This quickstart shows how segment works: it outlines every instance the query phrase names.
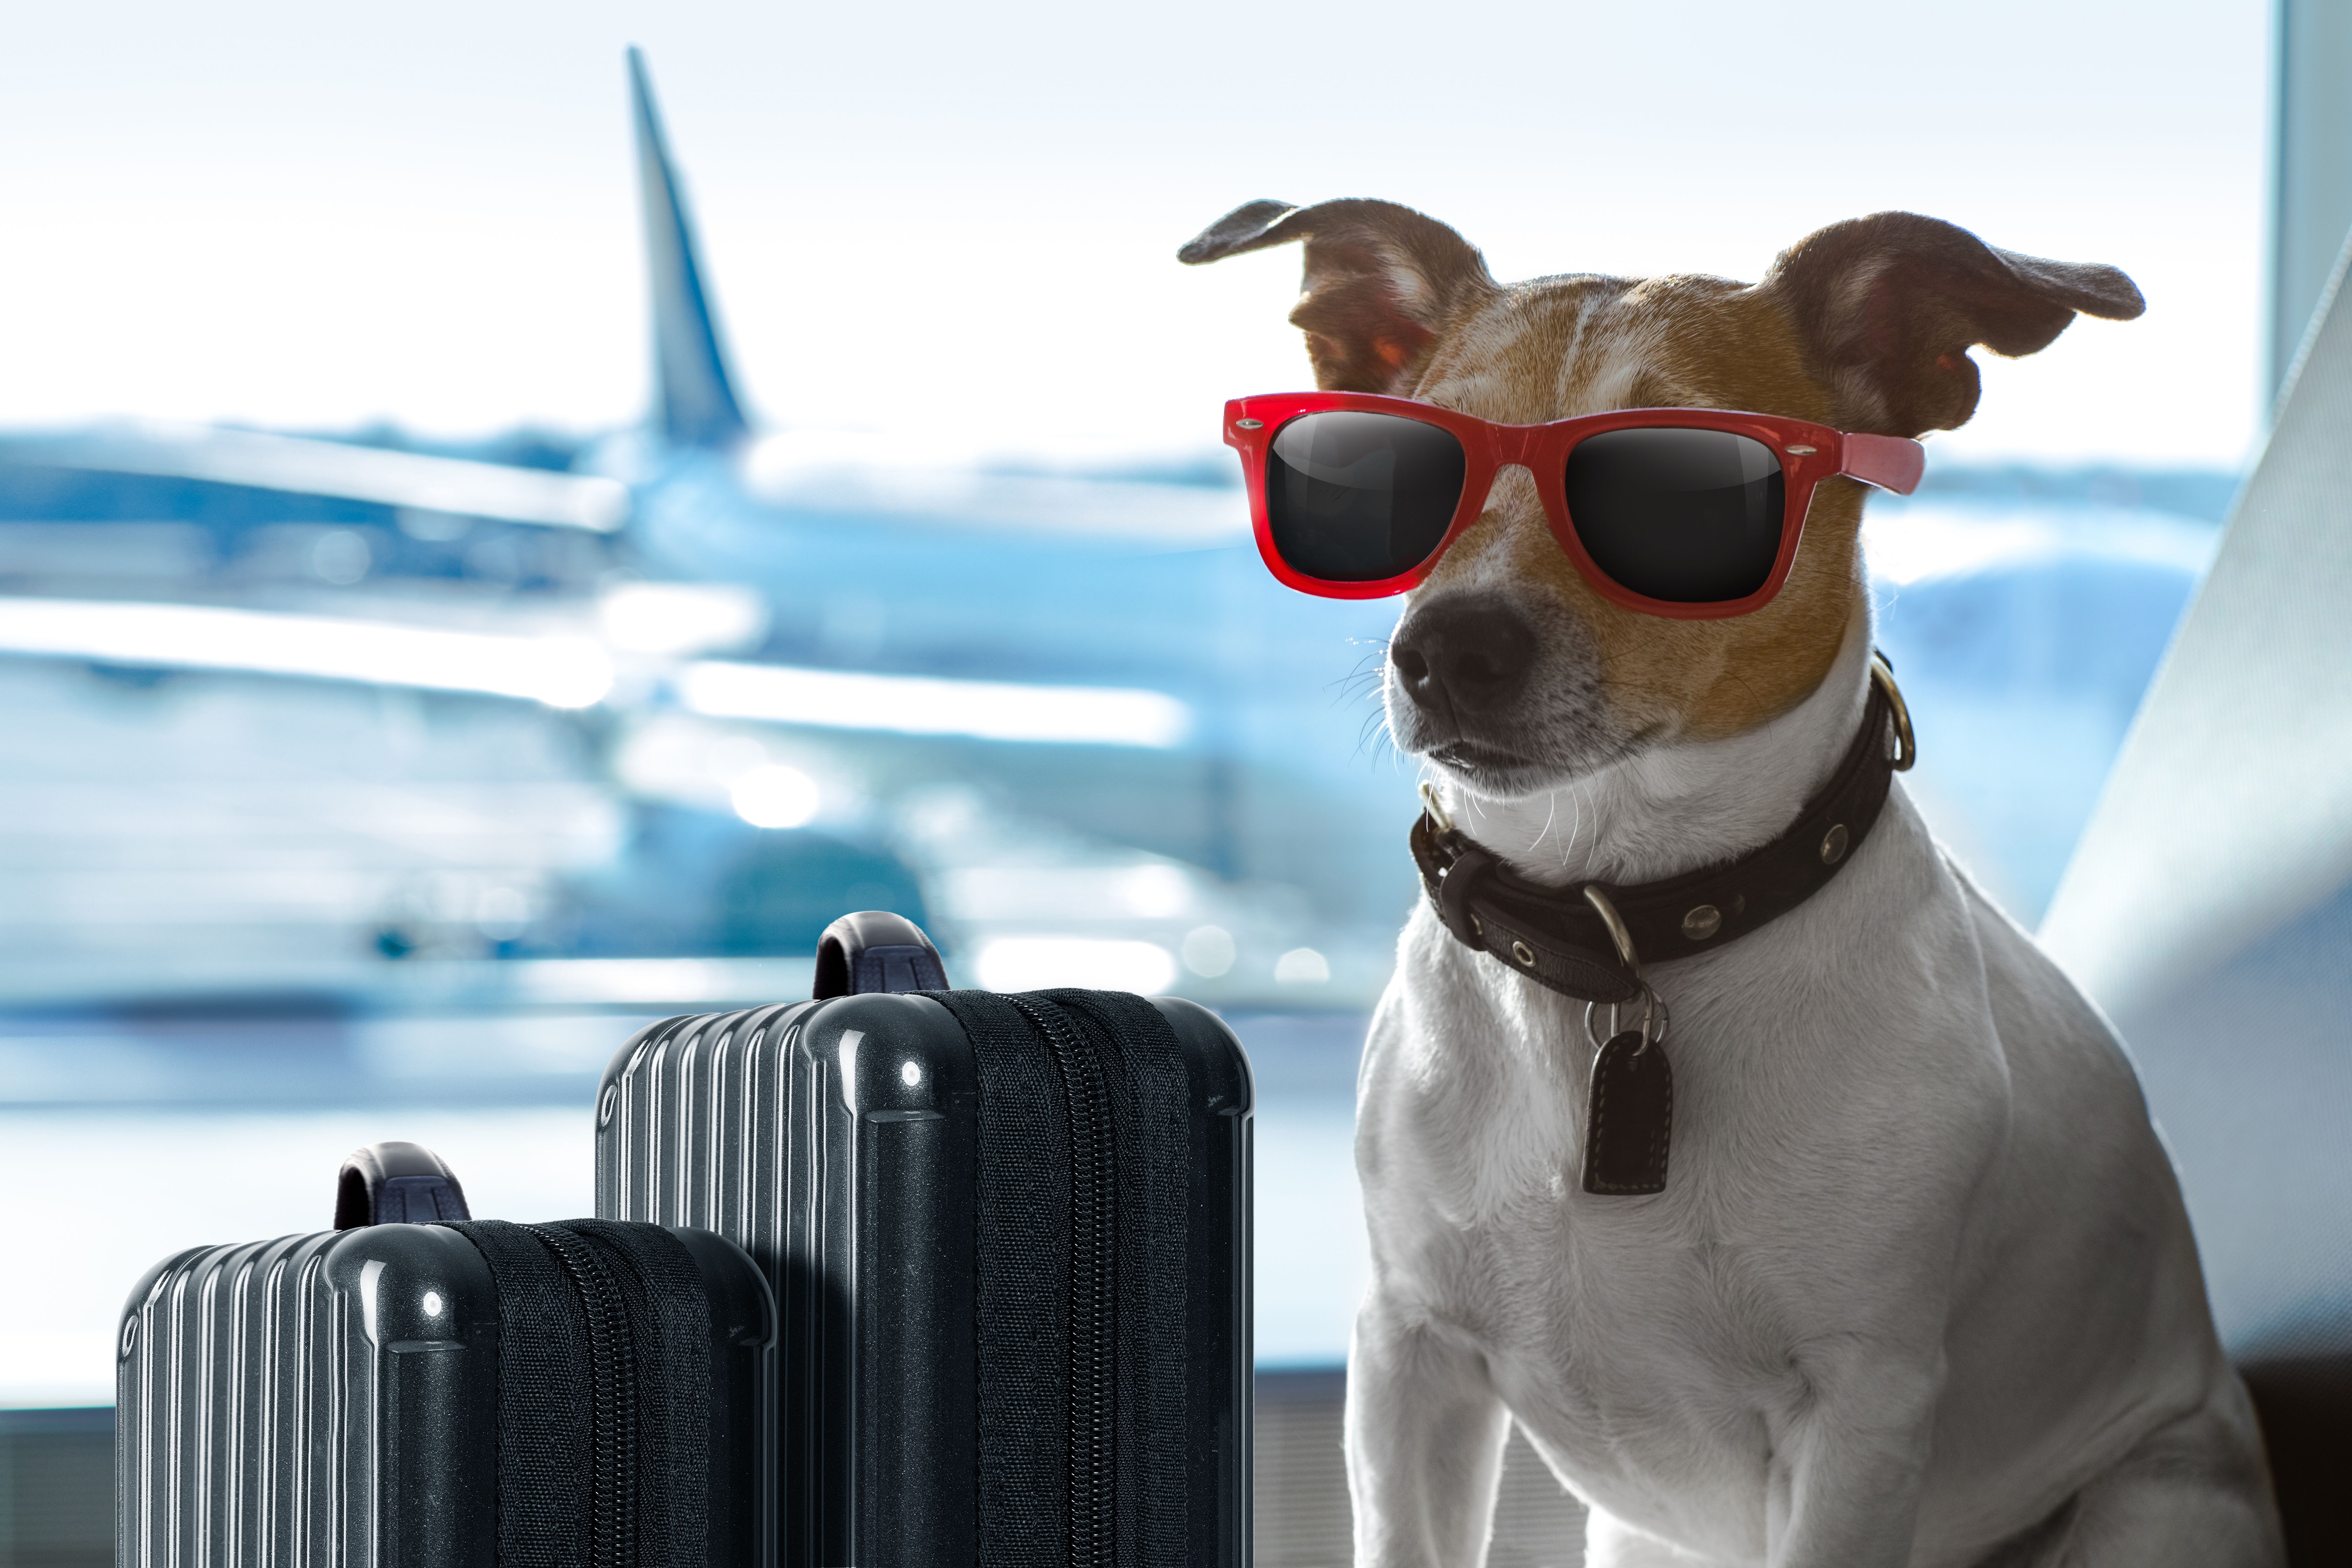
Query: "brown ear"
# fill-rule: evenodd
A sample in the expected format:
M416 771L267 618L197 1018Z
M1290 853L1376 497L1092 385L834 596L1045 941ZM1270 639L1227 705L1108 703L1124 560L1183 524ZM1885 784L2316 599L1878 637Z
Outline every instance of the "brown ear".
M2051 261L1993 248L1954 225L1912 214L1890 212L1832 225L1784 251L1758 289L1782 298L1820 374L1837 392L1838 416L1847 428L1906 437L1960 426L1971 416L1980 394L1980 374L1966 351L1978 344L2011 357L2038 352L2055 339L2077 312L2111 320L2132 320L2146 308L2141 293L2126 275L2110 266Z
M1276 201L1253 201L1220 219L1178 252L1179 261L1194 266L1295 240L1306 241L1303 295L1288 320L1305 331L1318 385L1321 389L1393 394L1408 391L1431 343L1465 298L1496 288L1478 252L1446 226L1402 205L1378 200L1339 200L1300 209Z

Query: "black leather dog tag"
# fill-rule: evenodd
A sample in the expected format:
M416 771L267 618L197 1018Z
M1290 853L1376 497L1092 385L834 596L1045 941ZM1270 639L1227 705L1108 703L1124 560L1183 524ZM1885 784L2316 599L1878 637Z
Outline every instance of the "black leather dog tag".
M1587 1193L1616 1195L1654 1194L1665 1189L1673 1101L1671 1071L1662 1044L1648 1042L1641 1031L1625 1031L1610 1039L1597 1054L1592 1068L1583 1158L1582 1186Z

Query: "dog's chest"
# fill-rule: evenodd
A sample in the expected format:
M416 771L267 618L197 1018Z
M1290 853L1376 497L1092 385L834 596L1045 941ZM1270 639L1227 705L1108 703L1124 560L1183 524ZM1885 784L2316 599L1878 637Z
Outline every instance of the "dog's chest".
M1652 1196L1610 1196L1582 1191L1580 1166L1593 1045L1576 1009L1559 1007L1554 1016L1491 1018L1485 1038L1528 1041L1533 1049L1465 1053L1458 1033L1422 1075L1402 1070L1368 1100L1367 1206L1390 1286L1476 1344L1507 1404L1557 1465L1581 1482L1605 1490L1611 1479L1672 1472L1727 1498L1750 1496L1769 1457L1762 1414L1805 1397L1787 1352L1803 1309L1782 1224L1757 1196L1771 1184L1771 1157L1756 1155L1752 1107L1725 1092L1720 1058L1691 1040L1681 1053L1667 1191ZM1728 1150L1745 1144L1737 1179L1726 1180Z
M1708 1140L1684 1115L1665 1194L1622 1197L1586 1193L1580 1182L1585 1073L1579 1069L1572 1084L1529 1086L1517 1117L1488 1121L1488 1137L1472 1157L1433 1160L1444 1168L1423 1192L1431 1246L1417 1281L1443 1319L1475 1327L1479 1337L1507 1354L1524 1348L1550 1364L1581 1340L1604 1337L1616 1344L1659 1342L1688 1366L1690 1358L1747 1360L1748 1351L1718 1331L1723 1321L1749 1321L1776 1291L1768 1258L1779 1253L1727 1208L1724 1194L1702 1167ZM1605 1359L1584 1364L1571 1354L1571 1370L1604 1383L1612 1368Z
M1530 1127L1484 1173L1457 1173L1454 1244L1420 1279L1435 1318L1467 1330L1503 1399L1552 1466L1591 1498L1634 1518L1652 1515L1664 1491L1706 1521L1704 1534L1727 1530L1740 1539L1761 1523L1746 1518L1767 1481L1774 1419L1801 1406L1809 1394L1790 1353L1801 1310L1772 1263L1777 1249L1740 1237L1725 1220L1703 1172L1683 1169L1659 1196L1615 1199L1581 1191L1578 1141L1554 1123L1549 1137Z

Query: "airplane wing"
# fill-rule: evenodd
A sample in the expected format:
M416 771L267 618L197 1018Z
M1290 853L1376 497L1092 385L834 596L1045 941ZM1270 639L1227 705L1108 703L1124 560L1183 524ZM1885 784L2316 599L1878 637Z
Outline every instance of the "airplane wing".
M166 477L370 502L418 510L611 533L622 528L630 515L626 487L611 479L453 458L319 439L205 426L127 422L90 430L0 436L0 465Z

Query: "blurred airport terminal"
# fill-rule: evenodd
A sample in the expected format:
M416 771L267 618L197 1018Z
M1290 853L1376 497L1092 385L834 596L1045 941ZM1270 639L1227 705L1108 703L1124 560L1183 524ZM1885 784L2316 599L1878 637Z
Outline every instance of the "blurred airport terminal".
M587 1109L604 1060L641 1023L669 1013L804 996L816 933L845 910L896 909L932 931L959 984L1113 986L1194 997L1231 1018L1257 1066L1258 1560L1272 1568L1344 1564L1348 1510L1336 1428L1349 1323L1367 1268L1349 1153L1359 1042L1416 887L1403 847L1418 777L1381 733L1377 678L1394 608L1286 594L1260 567L1230 454L1089 466L921 461L749 419L643 66L632 81L658 374L647 423L594 437L530 430L460 444L383 427L321 432L123 423L0 431L0 1163L8 1258L47 1259L50 1285L0 1292L0 1564L52 1568L110 1562L107 1455L115 1310L142 1268L187 1244L324 1225L336 1162L360 1142L413 1138L451 1160L482 1214L530 1219L590 1211ZM1922 753L1906 785L1959 861L2027 928L2048 911L2153 678L2219 547L2241 475L2211 465L1969 463L1934 450L1918 494L1873 499L1867 537L1880 639L1910 699ZM1580 1561L1577 1508L1515 1437L1492 1560L1500 1568Z

